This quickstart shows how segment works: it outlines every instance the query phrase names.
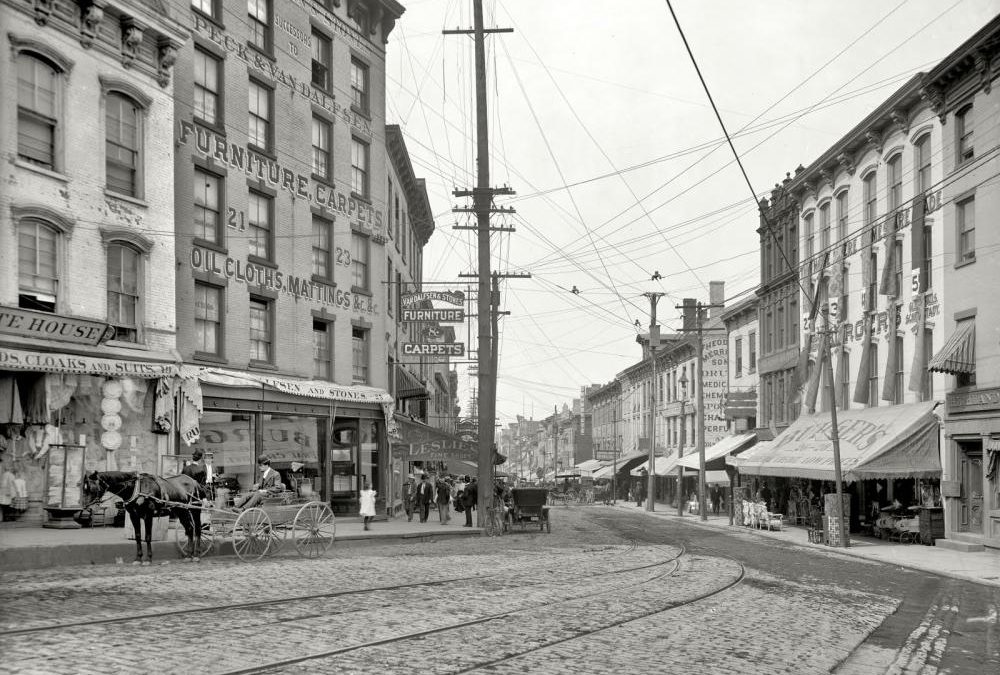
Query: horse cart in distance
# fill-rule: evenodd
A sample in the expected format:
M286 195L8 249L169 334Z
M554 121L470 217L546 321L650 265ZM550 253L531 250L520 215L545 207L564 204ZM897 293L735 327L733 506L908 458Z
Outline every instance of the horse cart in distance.
M517 525L522 529L526 529L529 524L537 523L540 529L551 533L551 522L549 516L550 507L546 504L548 492L547 488L515 488L511 491L512 505L509 511L509 515L511 526Z

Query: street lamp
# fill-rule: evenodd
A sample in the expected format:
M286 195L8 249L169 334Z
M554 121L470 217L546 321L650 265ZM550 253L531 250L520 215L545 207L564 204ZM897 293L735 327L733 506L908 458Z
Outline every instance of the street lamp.
M679 383L681 388L680 407L680 439L678 449L678 463L677 467L678 471L677 496L678 502L678 515L683 517L684 503L682 488L684 472L684 468L679 461L683 455L683 451L686 434L685 415L685 406L688 380L685 367L682 371Z

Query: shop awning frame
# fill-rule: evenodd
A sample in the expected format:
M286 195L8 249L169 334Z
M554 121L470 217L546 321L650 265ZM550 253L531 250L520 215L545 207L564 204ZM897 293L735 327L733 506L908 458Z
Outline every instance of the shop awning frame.
M756 442L757 438L756 432L752 431L737 435L728 436L705 450L706 471L711 470L719 470L724 468L726 455L734 454L743 450ZM697 452L686 454L679 460L679 464L687 469L700 470L700 461Z
M971 374L975 372L976 361L975 348L975 320L967 320L959 322L957 327L943 347L930 360L927 367L927 371L953 374Z
M594 479L611 478L617 468L619 472L636 466L636 462L648 458L648 451L639 451L630 453L618 458L616 462L608 463L608 465L593 472L592 476ZM625 466L631 464L630 466Z
M429 399L429 394L425 386L416 375L400 364L396 364L395 398L399 400L414 399Z
M842 476L847 481L881 478L917 478L938 477L942 473L938 439L941 420L933 412L938 402L931 401L919 403L840 411L838 426L840 441ZM829 413L802 415L772 442L762 442L733 459L741 474L792 477L819 480L834 480L834 470Z

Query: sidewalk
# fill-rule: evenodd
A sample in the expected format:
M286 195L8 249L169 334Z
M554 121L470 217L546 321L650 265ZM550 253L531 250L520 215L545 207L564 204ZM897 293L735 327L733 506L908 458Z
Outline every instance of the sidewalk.
M781 531L758 530L740 526L730 525L728 515L708 515L707 520L702 521L699 515L685 513L683 517L678 517L676 506L657 502L652 513L646 512L644 507L637 507L635 503L618 500L616 507L646 514L651 517L679 519L691 525L752 534L777 539L832 555L844 555L975 582L1000 587L1000 551L991 548L981 552L962 552L935 546L927 546L917 543L903 544L865 536L851 535L849 548L841 548L808 542L807 529L801 526L787 526Z
M70 565L113 564L119 559L129 564L135 557L135 542L126 538L126 528L104 527L73 529L50 529L39 527L0 529L0 570L7 571L45 568ZM360 545L371 543L400 543L428 536L476 536L481 534L481 528L464 528L464 516L454 517L448 525L439 525L437 513L433 513L427 523L420 523L416 518L408 522L405 517L376 521L365 532L361 518L337 518L335 539L331 551L338 547ZM152 542L154 564L179 560L175 528L169 528L165 540ZM226 540L219 549L220 542L216 541L207 558L234 555L231 540ZM289 537L282 548L282 555L297 555Z

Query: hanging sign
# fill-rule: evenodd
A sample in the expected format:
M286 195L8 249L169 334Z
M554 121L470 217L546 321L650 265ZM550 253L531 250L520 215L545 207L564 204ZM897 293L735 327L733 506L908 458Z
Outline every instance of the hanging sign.
M456 323L464 322L465 318L465 314L464 309L417 309L403 308L401 319L405 322L433 322Z
M402 350L404 355L421 356L433 356L460 357L464 356L464 343L402 343Z
M422 301L430 301L437 300L458 306L463 306L465 301L465 294L461 291L427 291L423 292L404 294L402 297L402 307L409 308Z
M5 306L0 306L0 333L28 337L91 345L97 345L113 337L116 331L107 323L44 312Z

